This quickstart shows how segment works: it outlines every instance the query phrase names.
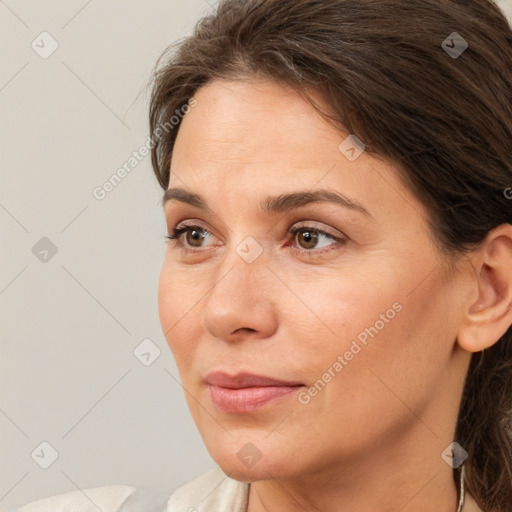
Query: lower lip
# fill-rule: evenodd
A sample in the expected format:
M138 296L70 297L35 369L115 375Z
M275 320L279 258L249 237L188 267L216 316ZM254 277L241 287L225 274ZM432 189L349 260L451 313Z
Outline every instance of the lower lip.
M304 386L276 386L254 387L232 389L210 385L210 395L215 406L223 412L234 414L251 412L265 405L278 400L290 397L297 393L298 389Z

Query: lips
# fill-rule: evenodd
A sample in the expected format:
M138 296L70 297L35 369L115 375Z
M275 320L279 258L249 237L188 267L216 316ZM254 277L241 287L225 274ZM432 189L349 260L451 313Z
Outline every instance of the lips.
M212 401L217 408L223 412L232 414L252 412L267 404L293 396L303 384L296 381L286 381L265 376L243 373L232 376L222 372L212 372L206 376L205 381L208 386Z
M301 382L291 381L285 381L263 376L245 373L241 373L233 376L220 372L212 372L206 376L205 380L208 384L231 389L235 389L251 387L283 386L288 387L303 385Z

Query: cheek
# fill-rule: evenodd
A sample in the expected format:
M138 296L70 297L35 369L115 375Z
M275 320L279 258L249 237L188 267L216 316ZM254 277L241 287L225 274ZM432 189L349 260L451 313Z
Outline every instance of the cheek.
M197 318L197 309L201 304L194 305L199 299L195 297L194 286L189 276L184 272L180 273L164 262L160 275L158 287L158 308L160 321L163 333L172 352L180 371L189 365L194 351L194 339L199 339L199 335L195 335L189 331L193 325L198 325L197 322L191 322L191 318Z
M175 304L176 306L175 292L170 274L166 269L164 264L161 270L158 286L158 307L159 317L163 333L167 340L169 340L169 335L172 335L172 327L175 322L173 321L176 316Z
M294 289L296 296L302 299L304 305L290 297L286 306L282 303L284 321L294 326L302 341L302 350L308 360L317 361L316 373L336 360L337 355L343 355L351 346L353 341L357 341L363 348L372 339L390 330L389 325L398 321L403 309L403 286L398 279L393 279L393 272L387 272L385 276L376 275L370 266L365 272L338 272L334 279L332 273L321 279L302 281L302 285L297 285Z
M433 386L449 359L451 338L455 333L448 317L450 296L440 275L434 272L425 278L424 266L418 269L397 261L397 265L386 265L386 271L379 274L377 265L367 267L364 273L351 272L350 278L340 273L338 280L304 284L294 290L299 297L304 297L308 308L299 307L302 314L299 319L296 299L284 315L293 322L298 341L295 348L304 362L304 375L311 386L317 382L324 400L339 401L340 395L358 397L364 389L364 396L370 397L393 393L386 391L386 384L400 394L421 397L429 392L421 386Z

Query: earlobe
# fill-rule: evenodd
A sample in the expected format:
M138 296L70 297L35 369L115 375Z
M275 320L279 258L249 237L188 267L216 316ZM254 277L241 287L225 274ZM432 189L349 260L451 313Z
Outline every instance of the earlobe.
M494 345L506 332L512 324L512 225L504 224L490 231L479 249L470 260L470 265L473 276L473 283L477 291L477 297L469 302L464 312L463 321L459 329L457 340L460 347L469 352L479 352Z

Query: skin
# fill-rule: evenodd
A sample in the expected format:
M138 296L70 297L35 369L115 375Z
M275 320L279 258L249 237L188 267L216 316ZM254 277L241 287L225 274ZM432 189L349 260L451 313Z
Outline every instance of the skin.
M293 90L269 81L213 82L196 92L197 105L184 117L173 152L169 188L180 187L204 196L210 212L174 199L164 206L168 232L185 223L208 230L197 242L190 233L181 235L182 247L169 240L159 282L159 311L162 327L177 363L191 413L211 456L229 477L251 483L249 512L306 510L366 512L454 512L457 507L457 492L452 469L440 456L453 439L460 399L471 353L495 344L511 323L512 226L504 225L491 232L480 250L458 261L458 271L450 273L445 259L433 242L426 223L428 212L399 179L395 165L364 152L351 162L337 148L348 135L335 129ZM294 395L245 414L226 414L215 407L203 378L209 371L247 372L304 383L303 391L314 385L363 332L397 303L402 307L323 388L305 405ZM333 189L361 203L371 216L331 203L315 203L284 213L260 213L258 203L267 196L316 189ZM264 251L250 264L235 250L250 235ZM289 229L306 224L345 240L344 244L323 235L312 241L301 232L292 236ZM250 441L262 458L250 468L238 458L237 452Z

